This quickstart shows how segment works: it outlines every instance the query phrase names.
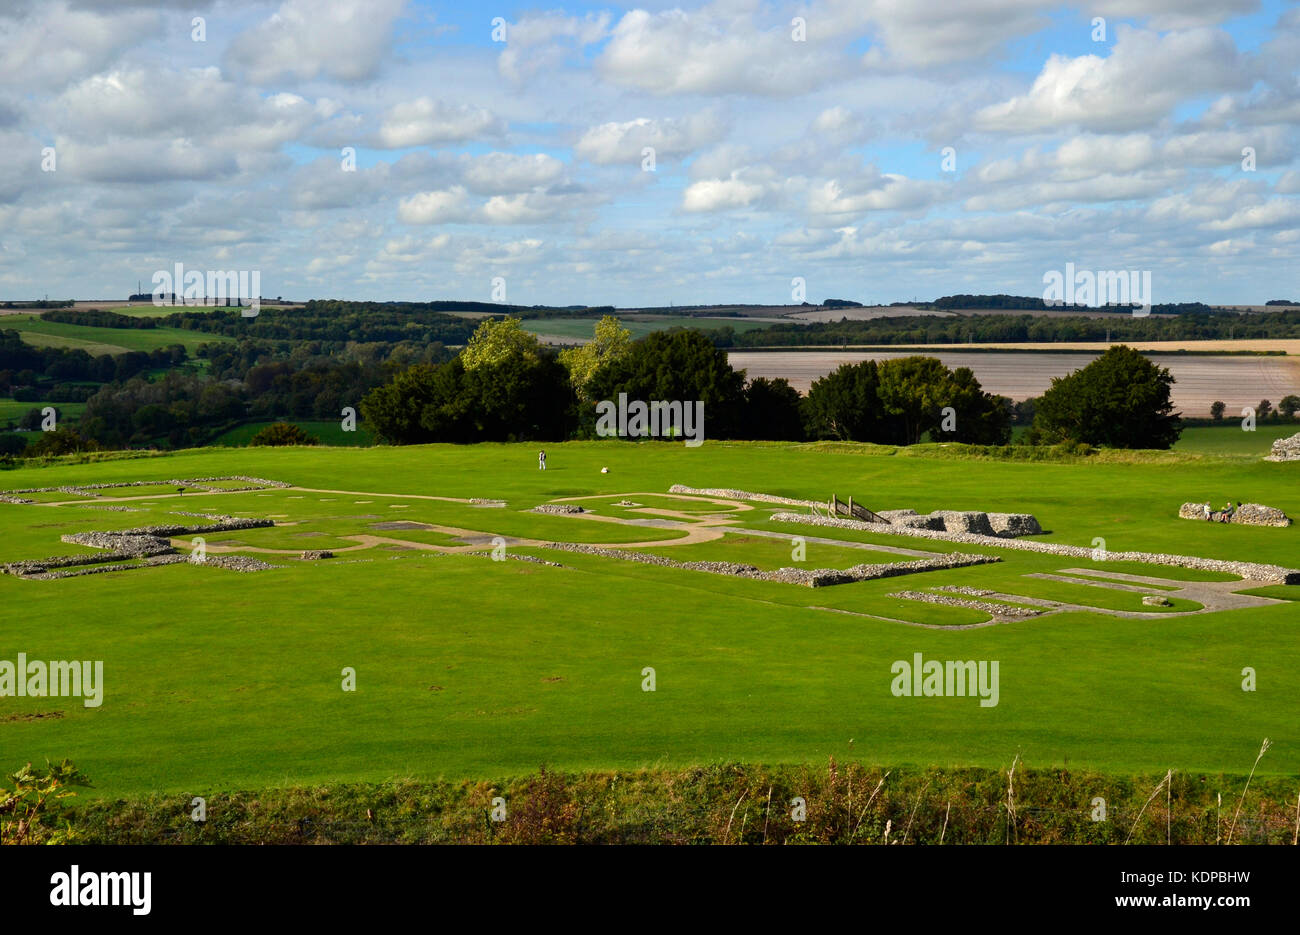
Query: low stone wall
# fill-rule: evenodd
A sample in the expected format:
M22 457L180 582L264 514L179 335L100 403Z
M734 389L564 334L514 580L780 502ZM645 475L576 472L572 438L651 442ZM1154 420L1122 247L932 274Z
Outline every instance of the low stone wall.
M20 577L29 577L40 576L48 570L100 564L105 562L126 561L138 557L129 553L113 551L115 552L68 556L53 556L41 559L23 560L7 563L0 567L4 573Z
M300 560L308 561L329 559L334 558L334 552L326 550L305 550L300 555Z
M1253 503L1247 503L1234 510L1229 522L1241 524L1274 527L1286 527L1291 525L1291 519L1279 509ZM1178 510L1179 518L1205 521L1205 503L1183 503ZM1210 521L1218 522L1222 511L1212 508Z
M1034 516L1020 513L989 513L978 511L939 510L923 516L912 509L876 511L876 515L887 521L888 526L975 534L1011 538L1026 535L1041 535L1043 530ZM669 488L669 493L692 495L725 497L735 499L806 507L819 515L825 504L732 489L716 488L693 488L677 484ZM873 528L883 529L887 524L873 524Z
M567 567L560 563L550 561L531 555L508 552L502 557L496 557L489 551L474 551L455 554L479 558L485 558L497 561L503 560L521 561L559 568ZM432 553L440 556L443 553Z
M825 508L826 504L822 502L796 499L724 488L692 488L684 485L674 484L669 489L668 493L738 500L748 500L792 506L801 506L813 508Z
M1289 437L1275 440L1272 444L1270 454L1263 460L1276 462L1295 461L1300 461L1300 432Z
M550 514L578 514L586 512L583 507L575 504L542 504L532 508L530 512Z
M117 531L92 531L62 535L60 541L106 550L106 552L87 555L61 556L9 563L1 566L4 573L26 578L45 579L144 567L140 565L111 565L107 563L133 559L144 559L146 565L163 564L186 560L186 556L177 554L168 538L175 536L274 526L273 520L218 516L213 524L200 526L188 525L153 526ZM220 567L227 567L237 571L249 571L280 567L249 560L253 565L228 564L225 559L242 557L230 556L214 562ZM49 571L53 569L83 568L82 566L97 566L73 572Z
M253 572L283 567L265 562L258 559L236 555L207 555L203 562L190 561L190 564L215 567L238 572Z
M1043 611L1031 608L1009 606L985 601L973 600L925 592L909 591L891 593L890 597L899 598L975 610L995 616L1027 618L1040 615Z
M127 533L116 533L97 531L62 535L61 541L71 544L75 544L107 550L136 557L142 557L174 551L169 541L156 536ZM89 558L103 560L101 556L89 556Z
M183 479L148 480L28 488L0 491L0 502L13 502L3 499L11 494L61 492L84 496L98 496L97 491L121 488L156 486L181 486L230 492L238 492L244 490L267 488L286 488L293 486L288 483L267 479L241 475ZM207 483L221 481L240 481L248 484L248 487L238 488L222 487L218 488L206 487Z
M939 517L943 522L943 529L950 532L963 533L969 533L992 536L994 532L987 513L964 511L935 511L930 515Z
M1014 513L987 513L989 522L995 535L1004 538L1011 538L1029 535L1042 535L1044 530L1032 514Z
M918 529L905 529L890 525L864 523L859 521L794 513L775 513L771 519L776 522L822 526L963 543L973 545L1038 552L1092 560L1094 550L1084 547L1038 541ZM1131 552L1106 552L1106 560L1129 561L1224 572L1249 580L1281 584L1300 584L1300 570L1273 565L1223 560L1159 553Z
M728 562L710 561L682 562L651 554L572 543L550 542L541 547L667 567L815 587L827 586L1002 561L994 556L982 556L954 553L904 562L881 564L859 564L846 569L803 569L786 567L770 572L765 572L752 565Z

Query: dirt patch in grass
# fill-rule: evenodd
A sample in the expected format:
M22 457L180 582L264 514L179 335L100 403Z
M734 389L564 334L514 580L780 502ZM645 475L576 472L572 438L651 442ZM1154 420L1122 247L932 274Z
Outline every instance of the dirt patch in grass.
M59 719L64 717L63 711L49 711L47 712L17 713L0 716L0 723L33 721L43 719Z
M430 528L428 524L411 521L390 521L370 524L370 528L382 530L422 530Z

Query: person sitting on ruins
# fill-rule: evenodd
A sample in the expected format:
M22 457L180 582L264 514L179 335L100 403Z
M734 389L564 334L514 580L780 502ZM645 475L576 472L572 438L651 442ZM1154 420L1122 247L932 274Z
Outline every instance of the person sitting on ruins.
M1212 518L1212 509L1208 501L1203 504L1203 516L1206 521L1210 521Z
M1229 500L1220 515L1220 521L1225 523L1230 522L1235 511L1232 501Z

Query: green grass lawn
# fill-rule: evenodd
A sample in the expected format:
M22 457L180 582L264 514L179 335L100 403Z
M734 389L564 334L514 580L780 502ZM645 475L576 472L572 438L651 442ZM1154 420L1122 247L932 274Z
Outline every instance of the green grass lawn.
M373 435L362 425L357 425L354 432L343 431L340 421L287 420L273 420L285 421L298 426L310 435L318 439L321 445L336 446L368 446L374 443ZM219 435L211 444L218 446L226 446L235 447L246 446L255 434L273 423L272 421L246 423L235 427Z
M771 522L761 505L720 543L648 547L669 556L790 564L791 541L743 535L752 528L936 551L988 551L1004 558L995 564L815 589L542 549L510 548L563 566L410 550L366 549L321 562L273 558L282 568L251 574L183 565L48 581L0 576L0 658L103 660L106 698L98 709L64 698L0 698L0 764L70 757L93 779L92 798L160 791L183 795L329 782L520 775L538 767L577 770L729 762L898 764L1005 767L1017 753L1031 766L1161 774L1165 769L1246 772L1265 736L1273 742L1259 776L1300 773L1300 602L1181 617L1188 603L1135 620L1102 612L1140 609L1140 594L1025 577L1088 566L1087 560ZM0 504L0 561L94 551L58 541L63 533L180 521L176 509L274 517L298 525L211 535L300 551L360 532L401 539L404 531L376 531L377 521L432 523L496 535L597 543L675 539L681 531L526 511L555 498L595 495L615 500L671 486L730 487L817 500L851 493L876 509L980 509L1034 512L1052 541L1223 558L1300 565L1300 529L1224 526L1178 520L1177 505L1213 489L1300 514L1297 465L1214 457L1023 463L893 454L891 449L707 442L704 446L591 442L548 445L548 471L536 470L535 445L207 449L2 472L0 488L238 474L277 479L307 488L120 501L138 512L107 511L101 501L62 507ZM894 698L891 664L920 652L926 659L999 661L1000 704L983 708L972 698ZM1051 598L1099 608L970 629L932 629L981 623L982 612L891 597L946 584ZM808 564L835 566L858 556L850 549L808 543ZM1186 570L1095 562L1095 566L1190 582ZM506 499L505 509L419 499L419 495ZM1241 691L1243 667L1258 671L1257 691ZM343 668L356 669L357 692L341 691ZM656 671L657 691L640 690L645 666ZM9 715L47 711L63 716L19 721ZM415 541L452 544L439 533Z
M111 354L115 355L133 351L149 351L175 344L182 344L191 355L201 344L211 342L227 342L234 339L225 336L176 328L124 329L85 326L42 320L38 314L5 316L2 327L18 331L24 343L39 347L81 348L93 355Z
M1300 422L1258 423L1254 431L1244 431L1240 419L1230 419L1220 426L1195 426L1185 428L1174 448L1180 452L1219 455L1256 455L1263 458L1270 452L1272 441L1300 433Z

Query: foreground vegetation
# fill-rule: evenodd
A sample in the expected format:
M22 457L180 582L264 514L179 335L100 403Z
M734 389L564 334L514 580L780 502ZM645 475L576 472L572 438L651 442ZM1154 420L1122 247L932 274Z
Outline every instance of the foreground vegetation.
M179 795L73 804L55 810L48 819L78 843L187 844L426 844L449 843L598 844L1295 844L1297 837L1296 782L1239 775L1173 774L1117 776L1067 769L1032 769L1010 757L1005 769L878 768L846 762L790 767L725 764L677 769L567 773L542 769L523 776L462 782L393 781L375 785L345 783L214 795L205 799L199 822L193 797Z

